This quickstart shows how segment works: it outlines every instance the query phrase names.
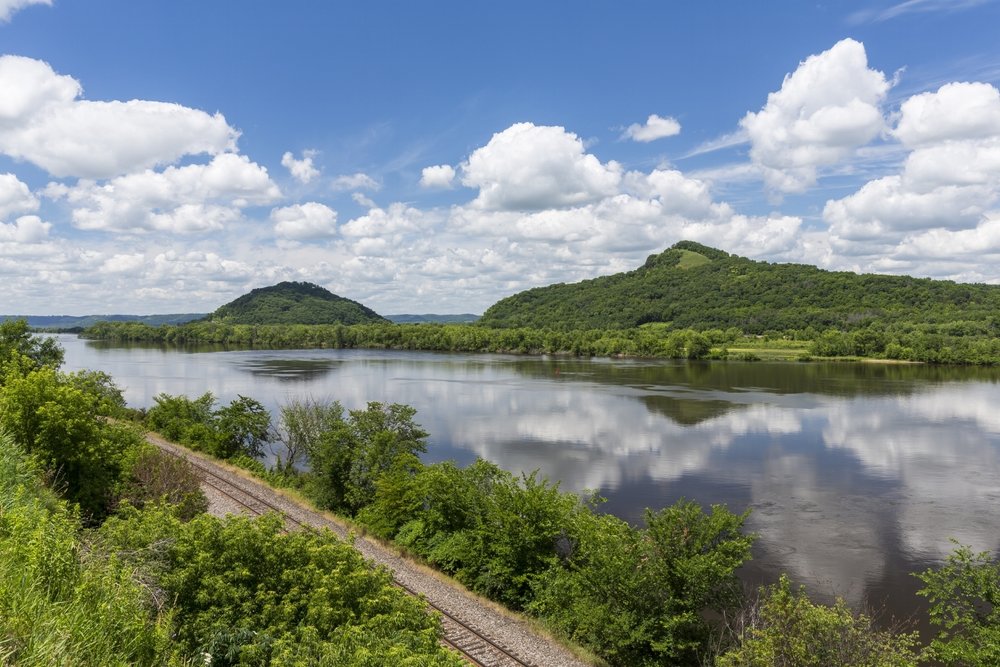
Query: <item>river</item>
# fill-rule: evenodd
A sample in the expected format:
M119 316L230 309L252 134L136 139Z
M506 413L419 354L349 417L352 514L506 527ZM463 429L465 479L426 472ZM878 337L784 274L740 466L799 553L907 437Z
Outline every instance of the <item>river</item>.
M453 459L465 464L480 456L514 472L538 470L567 490L595 489L607 500L604 509L631 521L641 521L644 507L659 508L685 496L704 505L723 503L735 512L752 509L747 528L759 534L753 561L743 569L748 583L773 582L782 571L808 588L813 598L828 601L835 595L904 619L923 606L912 574L942 561L952 548L951 537L978 550L1000 551L1000 370L871 364L633 361L369 350L197 351L88 342L71 335L59 335L68 370L97 369L113 375L132 407L149 407L158 392L196 396L211 390L223 403L246 394L273 410L293 398L333 399L352 409L371 401L408 403L417 409L417 420L430 434L427 461Z

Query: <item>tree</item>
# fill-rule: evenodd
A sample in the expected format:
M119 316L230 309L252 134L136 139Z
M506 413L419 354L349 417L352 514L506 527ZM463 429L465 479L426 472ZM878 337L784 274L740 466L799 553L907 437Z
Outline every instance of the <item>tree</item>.
M86 517L94 519L99 518L107 511L113 488L121 475L124 456L142 440L130 425L100 419L106 404L106 396L81 389L73 380L63 376L50 367L44 366L21 377L8 376L7 383L0 392L0 420L19 446L39 460L54 476L56 485L62 487L67 498L79 504Z
M262 404L254 399L240 395L227 406L217 409L213 415L214 424L221 436L218 444L218 448L214 453L222 458L231 458L241 454L256 458L263 454L263 445L273 439L269 413Z
M339 402L325 402L313 399L296 399L280 407L280 421L283 431L284 459L278 454L275 468L287 475L295 471L300 461L311 459L319 447L324 433L343 420L343 408Z
M930 601L930 622L940 629L930 646L931 655L943 664L967 667L992 666L1000 664L1000 561L994 560L988 552L975 553L967 546L959 545L941 568L932 568L916 575L926 586L917 593Z
M16 370L22 374L41 367L59 368L63 361L63 351L53 337L32 335L29 331L26 319L8 320L0 322L0 384L9 372Z
M317 448L310 456L310 463L313 473L313 491L319 503L331 509L348 511L352 515L374 500L378 478L393 468L395 462L406 456L413 456L426 452L426 433L413 420L416 410L407 405L370 402L365 410L351 410L346 419L334 420L332 426L322 434Z
M537 599L528 607L570 637L592 648L613 665L696 665L707 646L711 631L704 612L720 614L737 605L739 590L735 570L749 558L753 536L740 532L748 514L735 515L721 506L713 506L709 514L694 503L683 500L658 512L646 511L647 529L637 530L616 517L580 511L570 532L577 540L564 559L536 582Z

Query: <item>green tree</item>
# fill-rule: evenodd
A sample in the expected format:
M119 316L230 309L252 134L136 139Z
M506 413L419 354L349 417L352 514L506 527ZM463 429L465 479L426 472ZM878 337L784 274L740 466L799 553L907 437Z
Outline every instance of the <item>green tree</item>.
M295 399L280 407L280 422L283 432L284 456L278 455L275 468L286 475L294 472L299 464L312 458L319 447L324 433L333 428L343 419L343 407L337 402L327 402L314 399Z
M4 377L11 372L24 373L42 367L58 368L63 363L63 351L54 338L30 334L26 319L18 320L5 320L0 323L0 383L4 383Z
M264 444L271 441L273 437L271 426L270 415L261 403L253 399L240 395L236 400L214 412L213 421L221 436L215 454L223 458L230 458L241 454L255 458L262 455Z
M916 575L925 584L918 594L927 598L930 604L930 620L939 630L930 647L931 655L943 664L964 667L986 667L1000 664L1000 564L988 552L974 553L968 546L958 545L942 567L929 569Z
M113 488L120 476L124 457L141 442L141 437L130 425L101 419L107 405L107 396L82 390L72 378L68 380L51 367L44 366L21 377L10 377L0 393L0 420L19 446L36 457L54 476L56 484L62 488L67 498L79 504L85 516L97 520L107 511Z
M323 506L353 514L374 500L378 478L391 470L399 460L425 452L427 433L414 422L415 409L407 405L370 402L365 410L350 410L347 418L338 420L320 438L319 446L310 456L314 495Z
M718 615L738 605L739 588L735 570L749 558L753 537L740 532L748 514L736 515L717 505L707 514L694 503L683 501L657 512L646 511L646 528L638 531L616 517L588 512L576 514L577 524L570 533L577 537L556 568L552 568L536 582L537 597L529 608L571 638L592 648L613 665L696 665L707 648L712 631L705 614L710 611Z

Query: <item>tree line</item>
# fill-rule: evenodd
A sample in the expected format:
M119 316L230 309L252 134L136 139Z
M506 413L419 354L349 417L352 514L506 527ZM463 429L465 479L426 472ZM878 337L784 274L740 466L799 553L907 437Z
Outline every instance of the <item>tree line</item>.
M675 329L661 323L629 329L560 330L521 328L491 328L475 324L454 324L276 325L236 325L213 322L198 322L154 327L138 322L102 322L86 329L82 336L95 340L180 345L269 348L392 349L461 352L570 355L580 357L631 357L677 359L754 359L754 355L735 351L730 348L758 348L776 344L801 343L799 358L870 358L943 364L1000 365L1000 340L989 323L970 321L954 321L943 323L866 324L849 330L805 328L780 330L769 329L753 336L736 327L701 330Z

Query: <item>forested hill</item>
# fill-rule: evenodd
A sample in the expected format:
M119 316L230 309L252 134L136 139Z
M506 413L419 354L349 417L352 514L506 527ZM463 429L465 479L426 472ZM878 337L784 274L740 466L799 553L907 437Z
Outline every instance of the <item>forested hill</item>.
M319 286L305 282L282 282L277 285L256 289L220 307L205 320L230 324L362 324L388 321L372 310L357 302L334 294Z
M883 275L831 272L807 265L770 263L748 259L684 240L658 255L651 255L639 269L572 284L557 284L525 291L498 301L483 314L479 324L494 327L526 327L560 329L620 329L661 321L678 328L706 329L736 327L749 334L813 327L818 330L833 327L847 331L873 322L898 323L950 323L954 326L967 326L979 333L1000 333L1000 286Z

